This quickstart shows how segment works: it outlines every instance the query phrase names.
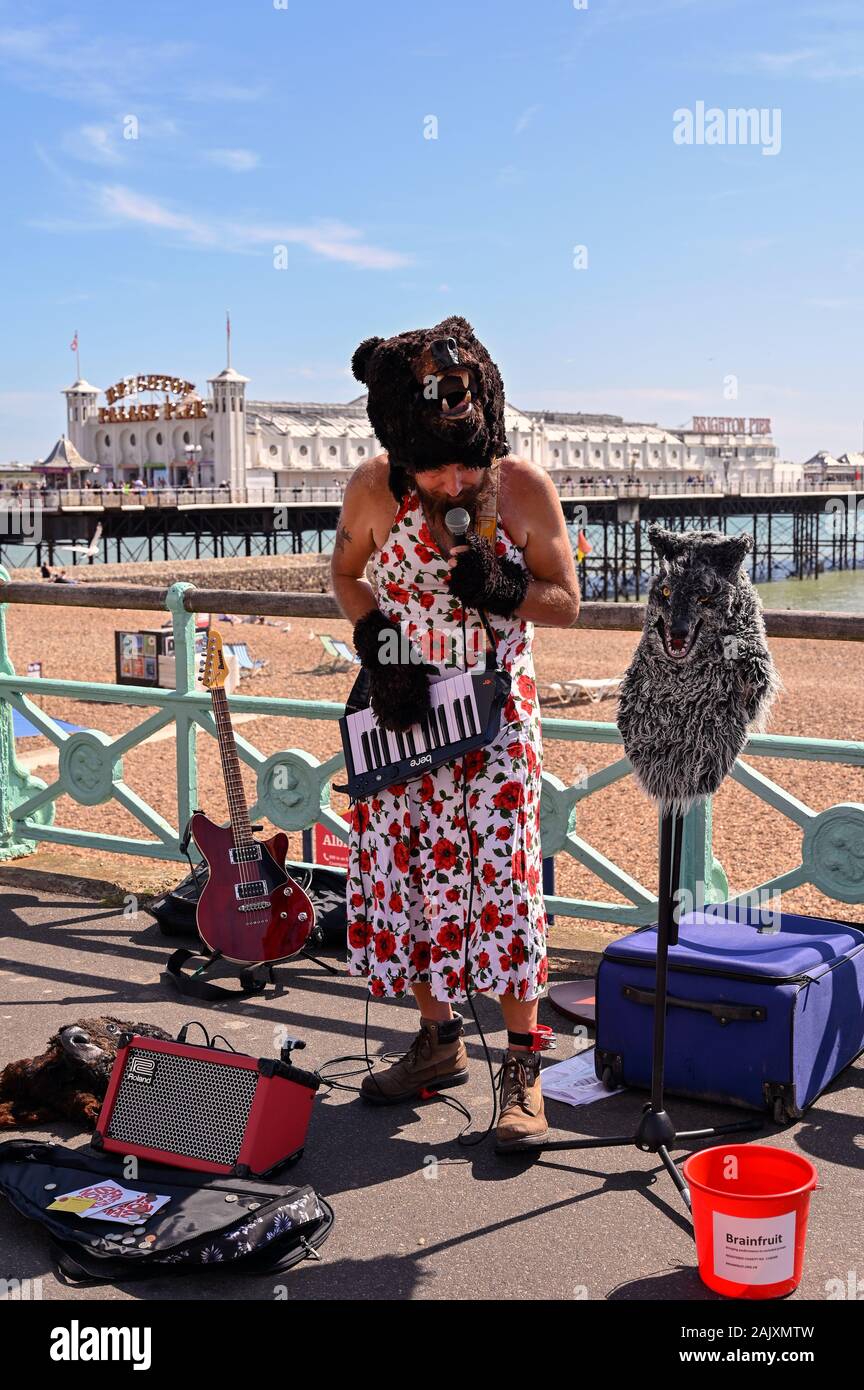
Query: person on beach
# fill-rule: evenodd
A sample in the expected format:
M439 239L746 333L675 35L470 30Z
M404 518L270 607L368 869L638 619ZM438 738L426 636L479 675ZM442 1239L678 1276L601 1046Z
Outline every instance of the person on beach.
M420 1013L419 1030L404 1056L387 1070L365 1076L360 1093L371 1102L394 1103L468 1079L462 1019L452 1008L469 991L490 993L499 1000L508 1034L496 1144L499 1151L541 1142L548 1135L532 1033L548 976L540 837L541 731L532 655L533 623L570 628L579 617L579 587L560 499L546 471L531 462L507 455L501 374L465 319L453 317L434 327L361 343L351 365L368 388L369 419L386 452L357 466L346 488L332 562L333 587L342 611L354 626L354 645L369 675L372 711L385 728L404 730L429 711L429 675L462 669L462 618L469 657L486 643L478 607L488 615L500 665L511 674L512 686L495 740L414 781L394 785L352 806L347 885L350 973L367 977L374 997L414 997ZM495 468L498 479L498 520L494 547L471 532L457 545L443 522L449 508L464 507L474 520ZM468 833L474 856L473 920L465 924L472 870ZM397 661L386 659L394 635L400 636ZM407 643L415 643L422 659L410 661ZM463 785L467 788L468 824L463 814Z

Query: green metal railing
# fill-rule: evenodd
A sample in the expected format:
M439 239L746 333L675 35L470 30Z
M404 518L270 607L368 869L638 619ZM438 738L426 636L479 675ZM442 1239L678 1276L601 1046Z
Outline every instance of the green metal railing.
M217 737L208 694L195 691L195 612L223 611L288 616L339 616L333 600L326 595L245 593L202 590L180 582L165 590L95 584L67 588L12 582L0 566L0 860L32 854L40 841L167 860L181 860L180 838L197 800L197 739L199 732ZM696 805L684 819L681 887L695 905L730 900L763 903L778 893L809 883L830 898L846 903L864 902L864 803L839 803L817 812L757 770L749 759L770 758L864 767L864 742L754 734L733 769L732 778L801 829L800 863L730 898L727 876L712 850L711 799ZM8 602L167 610L171 614L176 656L176 682L174 690L16 675L9 656L5 630ZM578 834L578 808L589 796L633 774L626 755L568 785L549 772L542 774L541 835L543 858L569 855L623 897L626 904L547 894L549 912L633 927L656 919L656 895ZM303 831L320 823L345 842L349 827L331 804L331 780L345 765L341 750L323 762L298 747L266 755L237 733L238 756L256 773L256 795L249 814L287 831ZM123 756L168 725L176 737L176 823L172 824L123 780ZM114 737L95 729L68 732L30 698L36 694L156 709L132 729ZM135 817L150 838L105 834L55 824L55 803L64 793L85 807L115 800ZM765 614L768 634L864 640L864 617L834 614L784 614ZM343 711L341 704L278 697L231 695L228 704L233 714L336 721ZM16 709L58 748L58 775L50 784L32 775L17 761L12 711ZM607 745L620 751L623 742L615 724L543 717L543 741ZM584 604L579 626L640 629L645 611L637 605Z

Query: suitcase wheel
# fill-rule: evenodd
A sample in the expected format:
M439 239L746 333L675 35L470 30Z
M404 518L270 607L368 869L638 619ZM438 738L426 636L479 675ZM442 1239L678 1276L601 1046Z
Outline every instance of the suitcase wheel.
M606 1090L612 1091L617 1089L615 1078L611 1066L607 1065L603 1068L601 1079L602 1084Z
M773 1105L773 1118L775 1123L779 1125L785 1125L790 1122L791 1118L788 1113L783 1098L779 1096L775 1098Z

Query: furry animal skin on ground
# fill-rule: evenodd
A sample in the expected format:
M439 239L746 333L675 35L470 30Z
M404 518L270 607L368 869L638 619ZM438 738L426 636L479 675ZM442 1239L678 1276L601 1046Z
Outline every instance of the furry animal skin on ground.
M410 471L439 468L454 461L473 468L484 467L508 453L504 416L504 390L500 372L468 322L460 316L451 316L432 328L412 330L386 339L371 336L358 346L351 361L355 377L368 387L367 412L375 434L389 455L391 491L400 502L410 489Z
M0 1075L0 1128L13 1128L38 1124L46 1120L59 1118L81 1120L92 1129L95 1125L105 1093L121 1035L126 1033L167 1040L172 1036L153 1025L126 1022L111 1016L82 1020L62 1028L50 1038L46 1051L38 1057L8 1063Z
M781 684L766 642L761 601L740 565L753 544L749 536L729 537L714 531L672 532L654 524L647 534L660 559L660 571L650 584L643 633L621 687L617 720L626 752L642 790L671 812L685 813L697 799L713 794L731 769L750 732L760 731Z

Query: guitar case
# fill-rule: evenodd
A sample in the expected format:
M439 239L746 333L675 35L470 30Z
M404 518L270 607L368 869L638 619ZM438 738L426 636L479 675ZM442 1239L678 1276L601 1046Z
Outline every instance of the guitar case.
M139 1161L136 1179L124 1177L124 1156L21 1138L0 1143L0 1192L20 1214L44 1227L59 1277L67 1284L95 1285L170 1274L231 1273L264 1274L285 1271L314 1253L330 1234L334 1218L332 1208L311 1186L199 1173ZM108 1178L132 1190L169 1196L170 1201L143 1222L143 1229L47 1209L57 1196Z
M223 1002L263 994L268 984L275 983L272 964L253 965L243 968L232 962L218 962L205 948L181 947L173 952L166 964L166 974L183 995L209 1002ZM312 946L329 945L345 949L347 937L347 910L345 894L345 879L333 870L315 866L307 875L303 886L313 903L316 916L309 942ZM198 937L196 914L198 902L208 880L209 866L202 860L174 889L156 898L144 909L154 917L164 935ZM211 982L215 971L238 981L238 987L229 989Z
M305 890L314 903L316 918L315 927L310 937L310 944L345 947L347 932L347 912L345 898L345 878L334 871L322 866L315 866ZM168 936L189 936L194 938L197 934L196 915L197 904L209 877L209 866L202 860L176 887L152 900L144 909L155 919L162 933Z

